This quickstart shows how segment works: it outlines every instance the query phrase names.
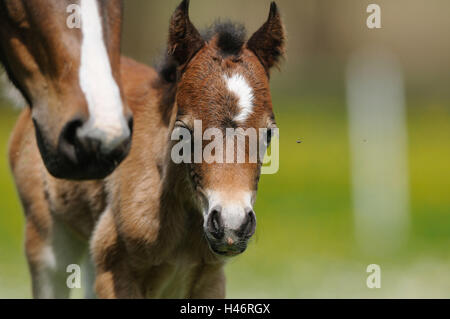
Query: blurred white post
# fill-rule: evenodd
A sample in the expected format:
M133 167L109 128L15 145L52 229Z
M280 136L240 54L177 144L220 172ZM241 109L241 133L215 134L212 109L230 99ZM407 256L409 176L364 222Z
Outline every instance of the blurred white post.
M398 249L407 238L409 225L409 184L407 158L407 132L403 80L400 66L390 54L369 48L358 52L351 57L347 71L347 90L352 183L352 192L355 223L355 231L358 242L365 252L378 255L391 253Z

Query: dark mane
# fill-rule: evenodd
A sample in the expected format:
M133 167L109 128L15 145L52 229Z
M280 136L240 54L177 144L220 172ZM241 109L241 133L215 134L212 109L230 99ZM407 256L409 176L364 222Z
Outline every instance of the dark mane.
M238 23L234 23L230 21L222 21L218 20L200 32L203 39L207 43L217 36L217 44L223 56L235 55L239 54L246 40L246 30L243 24ZM155 67L163 80L169 83L175 83L177 80L177 64L170 56L167 49Z
M217 35L218 39L217 44L223 55L238 55L242 48L246 40L246 30L243 24L238 23L234 23L230 21L223 21L218 20L206 29L201 32L203 39L208 42Z

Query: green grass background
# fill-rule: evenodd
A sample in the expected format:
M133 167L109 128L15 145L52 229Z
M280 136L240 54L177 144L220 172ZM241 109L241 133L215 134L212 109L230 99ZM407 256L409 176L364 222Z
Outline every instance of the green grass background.
M274 175L264 175L261 180L255 209L258 217L258 229L255 238L245 253L229 262L227 269L227 297L309 298L416 297L450 297L450 116L449 101L441 99L408 101L408 151L410 182L411 225L407 243L400 251L389 255L370 255L360 249L355 240L351 198L349 152L347 119L344 98L290 98L275 94L273 99L280 133L280 171ZM31 296L30 281L23 250L23 229L24 219L8 166L6 157L8 138L18 114L3 101L0 104L0 298L27 298ZM366 266L373 263L380 264L382 271L382 289L367 289L366 284Z

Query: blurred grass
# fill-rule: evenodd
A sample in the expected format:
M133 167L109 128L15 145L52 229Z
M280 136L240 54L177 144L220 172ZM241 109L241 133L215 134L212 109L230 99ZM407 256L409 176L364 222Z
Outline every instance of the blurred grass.
M289 98L274 96L277 123L280 128L280 171L274 175L264 175L261 179L256 207L258 226L256 238L243 255L231 261L227 267L228 297L270 297L274 298L329 297L450 297L450 260L448 252L450 241L450 147L450 120L449 101L426 102L412 101L408 111L410 191L411 195L411 227L409 240L405 247L394 256L370 256L359 250L355 242L351 206L349 154L344 100L337 98ZM30 298L30 282L23 251L23 217L6 160L7 141L18 112L0 105L0 163L0 298ZM382 289L371 290L366 287L366 266L374 262L382 267Z
M7 157L7 147L10 134L12 130L19 111L4 106L5 103L0 100L0 205L0 298L25 298L31 296L28 272L23 247L23 228L24 218L9 168Z
M231 262L228 268L228 297L300 298L423 297L450 297L450 260L448 250L450 242L450 139L450 111L446 102L425 102L411 101L408 110L410 191L411 207L411 229L408 243L394 256L371 256L360 250L355 242L351 207L349 154L345 105L343 101L332 99L292 100L275 97L277 122L280 128L280 171L275 175L265 175L261 179L256 208L258 219L257 239L244 255ZM382 289L371 290L366 287L366 266L373 263L380 264L382 271Z

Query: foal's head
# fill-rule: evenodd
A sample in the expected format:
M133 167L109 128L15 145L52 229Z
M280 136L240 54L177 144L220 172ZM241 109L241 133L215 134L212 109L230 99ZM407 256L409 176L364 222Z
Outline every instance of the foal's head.
M239 149L237 143L227 150L227 142L234 139L226 134L227 129L255 129L258 146L262 139L268 139L267 135L261 134L259 129L271 129L275 127L269 84L269 71L278 61L284 52L285 33L276 4L271 4L269 19L247 42L243 27L227 23L216 25L202 37L191 23L188 16L188 1L183 1L172 17L169 34L169 53L178 67L177 75L178 79L176 102L178 108L174 131L179 130L199 131L197 125L201 122L201 134L215 128L215 133L208 137L217 142L216 147L212 152L207 151L209 141L200 142L200 151L205 157L199 162L192 157L192 163L185 165L198 196L204 218L204 230L211 249L218 254L230 256L243 252L256 228L256 217L253 209L261 167L261 160L251 161L250 136L243 150L245 161L238 162L237 156ZM227 157L231 149L236 152L231 161ZM191 141L195 144L198 140L194 136ZM196 153L194 144L192 151Z
M102 1L98 0L2 0L0 4L0 59L14 85L19 89L31 108L39 148L44 162L50 173L57 177L72 179L89 179L102 178L109 174L128 153L131 137L131 114L122 97L120 77L120 45L122 10L121 0Z

